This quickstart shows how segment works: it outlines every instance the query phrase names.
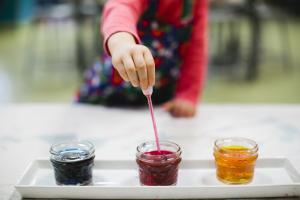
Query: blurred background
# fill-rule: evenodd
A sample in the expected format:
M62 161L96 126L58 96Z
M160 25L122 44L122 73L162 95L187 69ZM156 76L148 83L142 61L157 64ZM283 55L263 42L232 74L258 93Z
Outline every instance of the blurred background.
M209 69L203 97L203 102L216 103L300 103L300 4L298 0L210 0L209 33ZM81 82L83 71L94 64L102 44L99 35L99 22L104 1L85 0L0 0L0 102L72 102Z

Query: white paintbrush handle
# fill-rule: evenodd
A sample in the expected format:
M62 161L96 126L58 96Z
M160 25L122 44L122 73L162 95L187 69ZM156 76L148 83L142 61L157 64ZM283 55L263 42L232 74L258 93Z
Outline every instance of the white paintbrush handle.
M150 95L152 95L153 91L153 87L151 86L149 86L146 90L142 90L142 91L145 96Z

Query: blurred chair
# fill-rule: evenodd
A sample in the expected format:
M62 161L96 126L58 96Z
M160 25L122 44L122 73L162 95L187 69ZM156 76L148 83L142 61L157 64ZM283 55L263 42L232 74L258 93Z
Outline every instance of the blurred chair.
M242 71L246 80L252 80L256 78L257 74L257 68L259 61L259 47L261 36L261 27L258 15L254 6L253 1L239 0L224 0L220 1L213 1L212 4L211 15L210 19L213 24L217 24L216 28L212 29L212 43L214 39L218 43L215 43L214 49L216 49L216 53L211 56L211 64L217 67L216 71L220 68L233 74L238 71L238 72ZM242 38L241 29L242 20L247 20L249 23L249 34L246 42L248 43L247 47L242 47L243 39L245 43L245 38Z
M37 63L38 48L40 48L41 36L53 36L54 40L50 44L55 47L50 52L46 42L42 46L47 64L51 64L51 66L56 66L61 67L62 63L66 63L75 60L75 67L77 67L78 74L81 74L85 68L89 66L93 62L96 55L99 42L99 27L99 5L96 1L72 0L36 0L37 6L33 23L34 27L30 32L27 44L28 54L26 71L32 72ZM93 21L90 25L92 28L92 36L88 37L91 41L92 45L88 47L86 45L86 38L84 23L88 20ZM74 42L66 42L64 37L67 31L67 28L72 29L72 39L74 36ZM65 45L71 45L69 49L70 52L66 51ZM40 30L35 32L35 29L40 26Z
M74 8L71 4L64 1L52 0L36 0L36 7L33 21L28 32L26 40L25 54L27 55L27 60L26 65L24 69L27 73L26 74L30 73L33 77L36 70L41 67L37 61L43 61L42 65L47 67L47 69L55 69L56 66L61 67L63 62L68 62L66 59L66 54L70 54L70 52L65 52L64 49L65 42L62 36L64 35L66 24L70 22L74 15Z
M92 65L98 55L100 50L102 46L102 42L100 38L100 16L102 9L103 1L95 1L88 0L84 1L78 0L69 0L75 2L75 20L77 24L76 27L77 28L76 33L76 57L78 70L81 75L86 68ZM85 37L84 33L85 29L84 24L86 20L90 20L92 28L93 29L91 39L92 37L92 44L88 49L85 45Z
M210 19L213 24L217 24L217 27L212 29L211 33L212 37L212 44L216 39L217 43L212 47L217 49L211 57L211 65L215 66L219 69L220 67L230 72L237 71L244 71L244 79L250 81L256 79L259 71L258 67L262 58L262 33L263 29L262 24L262 20L266 18L266 6L264 6L263 1L251 0L219 0L215 1L212 1L211 8L212 6ZM287 21L282 19L275 18L277 21L278 33L280 37L281 50L280 52L283 63L287 68L291 68L291 63L289 43L289 37L287 25ZM249 23L249 34L247 39L248 47L242 47L242 40L246 41L241 35L240 25L242 19L246 19ZM272 13L272 15L267 15L274 18L274 14L269 9L267 13ZM228 34L225 33L226 29Z
M279 39L281 51L280 54L283 66L284 71L289 71L293 69L293 60L290 45L291 40L290 39L289 29L288 22L292 15L300 17L300 5L298 0L287 0L283 1L273 0L265 0L261 7L263 8L267 8L267 6L272 8L272 12L266 12L266 9L260 9L262 18L266 20L267 19L273 18L276 20Z
M213 26L212 26L210 31L212 48L216 50L211 57L211 65L217 66L223 70L230 70L235 67L236 64L239 63L240 55L240 51L241 45L239 35L239 30L240 22L234 11L233 13L233 6L238 6L235 4L227 4L222 1L213 1L211 8L210 17L210 21Z

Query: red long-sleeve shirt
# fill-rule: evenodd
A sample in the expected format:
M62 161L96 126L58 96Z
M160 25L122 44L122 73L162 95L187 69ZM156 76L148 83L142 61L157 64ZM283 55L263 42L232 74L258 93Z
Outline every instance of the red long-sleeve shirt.
M188 46L187 52L183 58L183 62L180 68L180 73L176 87L176 98L184 99L196 104L200 93L201 93L204 83L207 60L207 53L206 44L207 40L206 36L207 10L207 0L195 0L193 11L193 17L194 17L191 37ZM104 37L104 43L107 51L108 51L106 43L108 38L113 34L117 32L123 31L131 33L135 38L137 42L141 42L137 32L137 23L140 17L147 8L150 0L110 0L105 5L102 18L102 25L101 29ZM174 24L180 21L182 13L183 0L160 0L158 6L157 15L158 13L159 18L169 23Z

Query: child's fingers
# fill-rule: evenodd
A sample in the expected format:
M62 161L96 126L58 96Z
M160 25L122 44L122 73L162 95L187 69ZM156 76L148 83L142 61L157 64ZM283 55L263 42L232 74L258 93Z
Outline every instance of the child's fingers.
M120 76L121 76L124 81L129 81L128 75L127 74L125 70L125 68L123 64L121 59L112 59L112 63L114 67L118 72Z
M190 108L191 107L186 107L185 105L181 105L179 108L179 113L180 117L191 117L192 116L192 112Z
M139 83L142 89L147 89L149 84L147 74L146 64L145 63L144 58L141 51L135 51L133 54L133 59L138 76L139 80Z
M184 116L185 114L185 109L184 105L181 105L177 103L176 108L175 106L175 111L178 116Z
M146 63L148 76L149 84L149 85L153 86L155 83L155 63L152 55L149 49L145 48L144 53L144 59Z
M173 102L171 101L168 102L163 104L162 107L165 111L170 111L171 110L173 106Z
M175 107L174 110L174 116L177 117L191 117L195 115L195 110L193 106L188 104L187 102L177 102Z
M118 71L123 80L128 82L129 80L129 78L127 74L124 66L123 65L119 67L121 68L118 69Z
M131 83L134 87L138 87L139 85L139 83L136 71L133 60L132 59L129 55L125 56L124 56L122 60L127 74Z
M181 116L181 112L179 108L175 106L174 106L172 110L170 112L172 116L176 117L180 117Z

